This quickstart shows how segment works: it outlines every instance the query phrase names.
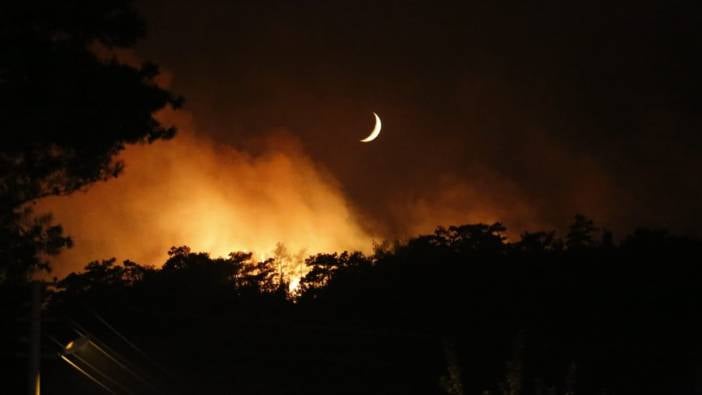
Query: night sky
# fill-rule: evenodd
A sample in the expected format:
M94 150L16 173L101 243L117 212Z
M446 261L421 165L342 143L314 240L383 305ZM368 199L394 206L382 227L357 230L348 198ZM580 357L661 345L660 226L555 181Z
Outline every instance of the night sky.
M305 199L319 189L285 175L257 176L257 160L285 151L293 170L299 165L312 168L314 185L328 186L343 207L344 219L362 241L389 239L430 231L439 224L501 221L517 234L525 229L563 229L576 213L587 214L600 225L621 233L638 225L659 226L699 235L701 184L700 92L702 63L699 6L675 2L549 2L529 3L396 1L222 1L198 2L149 0L139 3L148 25L148 37L137 46L136 57L157 61L174 91L185 96L188 126L181 134L207 139L214 148L228 146L252 165L253 191L273 187L285 176L290 189L314 215L330 211L327 205L308 204ZM372 129L372 111L384 120L380 139L368 144L358 143ZM240 168L224 164L209 171L230 177L234 189ZM55 208L59 220L80 240L80 231ZM269 211L280 218L291 215L284 202L278 205ZM135 198L150 188L147 181L130 191ZM146 156L160 156L155 145ZM237 212L250 211L244 203Z
M702 185L695 174L700 167L700 56L700 9L661 2L548 2L540 4L482 4L474 2L365 1L343 2L296 1L208 2L194 6L191 2L149 1L142 7L150 24L149 39L139 48L144 57L158 61L175 75L173 88L184 94L201 130L233 145L274 128L285 128L298 137L311 156L330 169L363 212L383 217L397 197L440 197L444 179L478 189L484 200L525 202L533 211L530 218L559 225L580 210L613 225L647 223L685 227L699 222ZM370 127L370 111L379 112L387 128L376 145L354 144ZM502 184L507 184L513 196L500 196ZM382 218L392 224L402 224L401 218ZM451 202L470 206L471 201Z

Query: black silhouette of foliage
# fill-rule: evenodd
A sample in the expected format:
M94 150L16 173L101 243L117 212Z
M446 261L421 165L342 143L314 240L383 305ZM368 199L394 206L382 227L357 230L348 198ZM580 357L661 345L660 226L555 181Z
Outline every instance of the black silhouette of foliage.
M0 169L0 239L5 240L0 251L0 276L7 278L18 274L17 268L24 267L24 273L49 267L37 256L20 256L29 249L14 249L18 239L37 232L18 221L17 210L41 197L68 194L101 180L117 176L124 166L114 158L127 144L147 142L173 137L175 129L163 125L154 118L154 113L167 106L178 107L182 100L156 84L154 79L158 74L158 67L147 62L138 68L118 62L111 53L111 49L131 47L144 33L144 24L129 0L106 1L71 0L57 2L41 0L32 2L12 2L4 4L0 17ZM71 243L61 234L61 228L45 221L46 229L39 232L53 237L52 246L67 246ZM54 252L37 246L36 252Z
M277 288L272 283L273 269L269 260L254 263L251 253L237 252L231 254L226 258L211 258L208 253L192 252L188 246L171 247L168 253L169 257L160 269L142 265L128 260L119 265L114 258L101 261L95 261L88 264L83 272L70 274L57 284L59 290L58 299L62 299L63 295L76 299L99 300L95 296L105 290L117 287L123 290L149 288L160 291L174 292L169 298L191 304L195 298L201 303L216 301L216 296L237 297L253 293L258 294L277 292Z
M452 226L447 229L440 227L435 231L435 236L440 245L445 245L455 252L460 254L483 253L493 253L503 250L505 240L504 233L506 229L501 223L495 223L491 225L476 224L456 226Z
M252 262L252 253L237 252L229 255L230 260L241 263L241 268L236 278L237 285L243 290L257 290L272 291L276 290L280 287L280 283L275 281L277 276L274 259L270 258L262 261Z
M696 361L693 318L702 298L699 286L702 276L698 263L702 241L675 236L661 230L639 229L619 242L593 241L570 246L553 231L524 233L520 240L508 242L503 225L474 224L436 229L434 233L376 247L374 255L350 252L316 254L305 259L308 271L294 297L287 293L274 259L256 261L250 253L236 252L220 259L182 247L173 247L161 268L111 260L90 263L83 272L71 274L60 282L47 307L47 314L90 322L93 310L117 323L127 336L176 373L179 381L168 393L212 392L229 387L239 393L367 393L444 394L448 393L521 394L628 394L687 393ZM46 372L47 385L55 385L62 376L52 368ZM596 227L590 220L580 220L586 230ZM67 393L79 393L76 386L66 386Z
M598 229L595 227L594 222L583 215L579 214L575 216L574 221L570 226L566 241L566 246L570 249L586 248L593 246L595 241L594 238L595 233Z
M312 256L306 259L305 264L309 267L309 271L301 281L300 283L303 293L324 287L330 281L334 279L338 280L337 273L342 273L346 274L351 270L370 265L371 263L370 259L359 252L354 252L350 253L346 251L342 253L323 253Z
M0 258L2 262L0 266L0 285L5 281L16 281L25 279L27 274L28 270L49 270L48 257L57 254L63 249L72 245L71 239L63 235L61 226L51 224L51 215L34 216L30 208L5 212L0 223Z
M555 231L546 232L543 231L539 232L525 232L521 235L521 239L513 245L518 253L529 255L542 255L562 251L563 247L563 242L557 239Z

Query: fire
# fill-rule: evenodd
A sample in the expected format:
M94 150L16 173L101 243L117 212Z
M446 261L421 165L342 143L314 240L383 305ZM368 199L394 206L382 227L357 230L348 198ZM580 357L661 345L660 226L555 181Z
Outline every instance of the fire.
M38 202L37 212L50 211L74 239L76 247L61 254L55 263L54 275L60 276L82 268L88 261L113 257L133 260L140 263L158 265L165 261L166 253L171 246L188 245L192 250L209 252L213 256L225 256L232 251L252 251L257 257L272 256L281 261L281 269L294 289L304 273L304 256L321 251L355 250L370 251L372 238L361 226L338 185L306 155L292 137L278 135L269 139L267 147L262 154L253 155L230 146L222 146L186 130L171 141L128 147L121 156L126 165L125 173L116 179L95 185L85 192L66 197L50 198Z

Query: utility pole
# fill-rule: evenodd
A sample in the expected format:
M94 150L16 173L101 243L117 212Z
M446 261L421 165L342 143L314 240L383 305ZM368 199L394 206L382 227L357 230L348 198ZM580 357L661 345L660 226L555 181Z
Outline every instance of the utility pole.
M40 370L41 348L40 339L41 341L41 325L42 283L39 281L32 281L30 286L31 288L31 310L30 325L29 348L29 362L28 366L29 380L29 395L40 395Z

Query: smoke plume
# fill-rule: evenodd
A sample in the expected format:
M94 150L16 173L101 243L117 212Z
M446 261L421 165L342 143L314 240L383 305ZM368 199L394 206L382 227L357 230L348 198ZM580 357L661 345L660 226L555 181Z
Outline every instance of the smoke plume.
M372 245L371 236L360 225L340 186L335 180L308 157L292 135L283 131L270 133L262 140L260 153L252 154L228 145L222 145L195 133L187 120L187 113L164 115L171 120L175 117L182 133L172 140L148 145L130 146L119 156L126 166L124 173L116 179L94 185L86 191L66 197L48 198L38 203L37 212L51 211L75 242L75 247L61 254L55 263L54 275L60 276L82 268L88 261L113 257L154 265L162 264L170 246L187 245L196 251L206 251L215 256L224 256L233 251L253 251L258 258L265 258L281 251L280 243L292 254L300 257L307 253L342 250L360 250L368 252Z

